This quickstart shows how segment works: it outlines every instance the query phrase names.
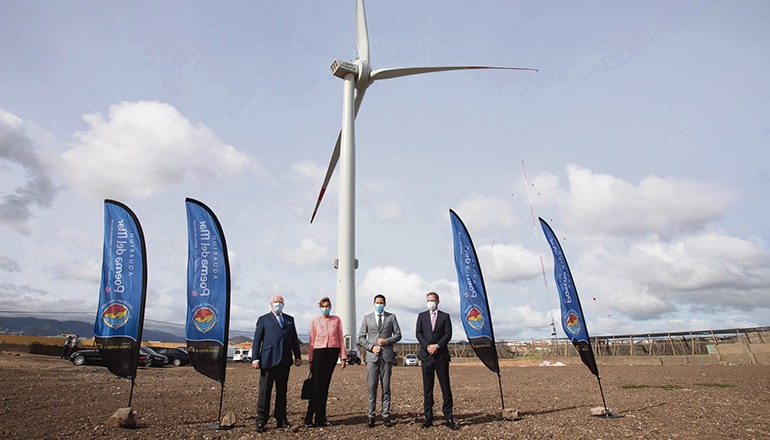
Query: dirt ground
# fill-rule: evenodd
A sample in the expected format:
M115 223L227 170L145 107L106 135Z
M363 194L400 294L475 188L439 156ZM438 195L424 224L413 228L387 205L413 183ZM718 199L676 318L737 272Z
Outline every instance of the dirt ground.
M220 385L187 367L140 368L136 378L132 405L137 414L137 428L107 428L106 422L116 409L128 406L130 381L116 377L100 366L74 366L71 362L47 356L13 353L0 354L0 439L67 438L153 439L157 438L248 439L271 437L345 439L352 438L441 438L455 434L464 438L579 439L713 439L717 438L770 439L770 366L600 366L607 406L622 418L592 417L591 408L603 405L596 378L583 366L550 367L528 366L506 366L501 370L505 407L520 411L519 421L502 421L495 418L501 402L497 376L482 366L453 364L450 371L455 403L455 418L462 427L456 434L444 426L421 429L422 391L420 367L395 367L393 374L393 427L384 427L378 419L376 428L366 429L366 367L352 366L335 372L329 402L329 418L336 426L325 428L301 427L307 402L299 399L302 380L307 376L307 365L292 369L289 386L289 420L295 427L277 430L272 419L265 434L255 433L254 418L259 374L247 364L229 364L222 413L235 412L237 426L228 430L210 430L218 415ZM437 388L435 413L440 416L440 392Z

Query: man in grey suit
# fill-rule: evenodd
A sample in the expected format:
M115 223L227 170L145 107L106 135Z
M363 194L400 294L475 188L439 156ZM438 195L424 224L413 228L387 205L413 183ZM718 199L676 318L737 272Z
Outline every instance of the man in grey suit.
M358 343L365 348L365 360L367 367L368 397L368 412L367 427L372 429L375 425L376 408L378 381L382 387L382 414L384 426L388 427L392 426L390 415L390 404L391 396L390 383L392 367L395 360L394 344L401 340L401 331L395 315L384 311L386 300L384 295L378 293L374 298L374 312L364 316L358 336Z

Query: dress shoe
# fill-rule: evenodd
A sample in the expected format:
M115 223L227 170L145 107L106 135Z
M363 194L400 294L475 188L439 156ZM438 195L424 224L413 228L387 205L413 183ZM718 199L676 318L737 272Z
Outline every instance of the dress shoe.
M385 417L384 419L383 417L383 425L387 427L392 427L393 425L391 420L389 417Z
M433 424L433 420L431 419L425 419L422 424L422 428L428 428L432 426Z
M277 426L279 428L287 429L291 428L292 425L286 420L283 421L278 423Z
M264 424L257 424L256 426L256 430L258 433L262 433L266 431Z
M321 427L321 428L325 427L329 427L334 426L334 423L326 421L322 422L317 422L312 426L317 427Z
M368 418L367 422L366 424L367 428L374 428L375 424L375 419L373 418Z
M452 430L457 430L459 429L459 425L457 424L453 418L449 418L451 419L447 419L445 423L447 427Z

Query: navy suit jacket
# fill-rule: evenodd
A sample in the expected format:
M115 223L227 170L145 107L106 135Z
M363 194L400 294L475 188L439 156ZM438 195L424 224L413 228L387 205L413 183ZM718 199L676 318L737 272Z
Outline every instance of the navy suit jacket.
M284 322L283 328L281 328L275 315L271 312L258 317L253 343L253 358L260 361L260 368L266 369L278 366L290 366L295 359L301 359L301 355L300 346L293 317L284 313L282 315ZM292 352L294 355L294 359L292 357Z
M449 314L439 310L437 316L435 329L432 329L430 312L426 310L418 315L416 326L416 337L420 344L420 349L419 358L423 363L435 360L449 362L450 356L448 348L448 344L452 337L452 326ZM433 344L439 344L439 349L436 355L432 356L427 352L427 346Z

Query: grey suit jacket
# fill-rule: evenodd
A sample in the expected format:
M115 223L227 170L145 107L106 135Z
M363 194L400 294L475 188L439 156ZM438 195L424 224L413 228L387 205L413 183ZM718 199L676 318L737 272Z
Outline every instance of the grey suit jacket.
M358 343L366 349L365 363L378 361L378 355L372 352L372 348L377 345L377 338L384 338L388 340L387 345L381 347L380 355L385 362L391 363L395 363L395 355L393 345L402 339L402 337L399 325L395 315L387 312L383 312L383 321L382 328L378 328L376 315L374 312L364 316L358 336Z

